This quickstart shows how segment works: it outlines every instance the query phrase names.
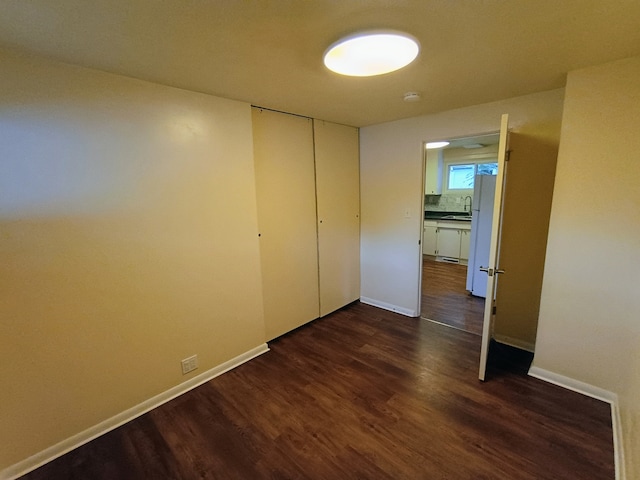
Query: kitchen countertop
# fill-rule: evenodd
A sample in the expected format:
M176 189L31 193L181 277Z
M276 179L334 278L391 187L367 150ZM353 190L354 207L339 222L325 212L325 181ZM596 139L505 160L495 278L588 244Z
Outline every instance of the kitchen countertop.
M440 220L458 222L468 222L472 219L469 212L433 211L425 211L424 216L424 220ZM457 218L444 218L446 217L459 217ZM458 218L463 217L465 218Z

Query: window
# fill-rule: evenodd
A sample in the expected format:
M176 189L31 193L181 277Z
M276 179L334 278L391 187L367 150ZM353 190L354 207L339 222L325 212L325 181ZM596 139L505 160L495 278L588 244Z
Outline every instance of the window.
M469 164L465 165L449 165L449 174L448 189L472 189L474 185L475 168L475 164Z
M448 178L447 189L452 190L473 189L475 176L476 174L481 175L496 175L498 166L497 162L491 162L489 163L452 164L448 165Z
M477 174L480 175L497 175L498 166L497 162L492 162L494 163L487 163L477 164Z

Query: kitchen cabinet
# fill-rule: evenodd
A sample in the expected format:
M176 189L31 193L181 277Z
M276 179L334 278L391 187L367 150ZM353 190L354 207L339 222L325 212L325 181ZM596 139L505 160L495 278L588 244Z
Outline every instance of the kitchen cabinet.
M470 234L470 230L460 230L461 235L460 242L460 253L459 258L466 261L469 257L470 245L470 240L471 236Z
M461 237L460 230L456 228L448 228L438 227L437 244L437 248L438 256L457 259L460 257L460 239Z
M423 254L435 256L437 253L437 223L425 221L423 229L422 252Z
M446 221L424 220L423 235L422 253L436 256L440 259L457 260L465 265L469 257L470 245L470 223Z
M434 195L432 194L440 195L442 192L442 185L443 153L442 148L437 150L426 150L425 185L425 194Z
M266 340L271 340L308 322L333 311L359 298L360 291L359 246L359 147L358 129L253 107L252 115L257 206Z

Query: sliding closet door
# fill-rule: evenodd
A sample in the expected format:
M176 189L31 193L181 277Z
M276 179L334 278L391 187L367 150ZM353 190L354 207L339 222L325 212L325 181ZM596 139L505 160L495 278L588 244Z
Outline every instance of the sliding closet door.
M315 120L314 125L318 221L318 249L320 284L320 313L322 317L360 297L360 266L359 235L360 223L359 214L360 208L359 185L359 140L357 128Z
M268 341L319 317L316 212L312 120L296 116L254 108L252 112L258 217L265 322Z

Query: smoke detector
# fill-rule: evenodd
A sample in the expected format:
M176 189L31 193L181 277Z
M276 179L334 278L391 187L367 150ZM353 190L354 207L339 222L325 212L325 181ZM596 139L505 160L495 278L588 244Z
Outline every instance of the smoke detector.
M404 94L403 99L406 102L416 102L420 100L420 94L416 92L409 92Z

